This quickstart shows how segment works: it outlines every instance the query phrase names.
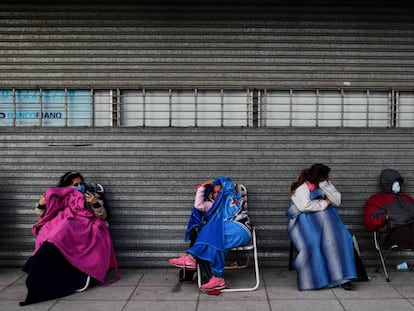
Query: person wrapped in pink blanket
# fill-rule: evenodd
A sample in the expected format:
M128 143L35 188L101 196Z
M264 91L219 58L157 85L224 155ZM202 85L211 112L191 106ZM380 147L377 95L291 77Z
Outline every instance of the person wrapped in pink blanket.
M69 295L77 291L84 291L93 281L108 285L106 280L108 272L114 268L115 274L115 281L119 279L117 263L107 222L105 220L107 216L107 211L104 206L103 193L96 193L91 190L87 191L82 175L77 172L69 172L61 177L58 187L49 188L39 200L36 210L41 217L33 226L32 231L36 238L34 254L29 259L22 270L28 273L26 281L28 292L26 299L19 305L24 305L57 298Z

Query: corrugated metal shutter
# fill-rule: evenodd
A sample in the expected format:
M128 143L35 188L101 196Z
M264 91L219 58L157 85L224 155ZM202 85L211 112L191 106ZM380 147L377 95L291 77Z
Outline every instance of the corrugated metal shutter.
M400 170L406 180L406 188L412 195L414 191L414 149L412 129L344 129L292 128L288 129L254 128L157 128L87 128L0 128L0 266L19 266L30 256L34 243L30 226L35 222L34 203L46 188L55 185L59 177L66 171L77 170L84 174L87 180L102 183L106 188L108 203L113 214L110 227L120 264L124 267L147 266L167 266L167 259L182 253L188 245L183 242L183 235L192 205L196 183L220 175L227 175L248 187L251 219L258 227L257 233L261 266L278 266L287 268L289 243L286 231L286 210L290 202L289 185L297 178L299 171L315 162L325 163L332 168L332 178L343 196L343 207L339 210L345 223L358 238L367 266L378 262L370 235L365 229L362 222L363 205L370 195L379 190L379 174L382 169L390 167Z
M80 88L152 87L299 88L328 88L349 86L359 88L413 88L413 5L386 6L377 1L334 6L320 2L316 5L256 5L244 0L243 5L215 5L213 0L207 5L142 4L56 5L36 5L0 4L0 88L48 88L57 87ZM218 175L228 175L248 186L252 221L257 224L261 265L287 266L288 246L285 211L289 203L289 186L302 168L314 162L324 162L333 168L332 176L344 196L343 220L360 239L361 248L368 264L377 263L370 237L361 224L362 206L369 195L377 190L378 174L382 168L393 167L403 172L409 190L413 189L413 129L350 129L192 128L185 129L169 128L0 128L1 183L0 190L0 266L20 266L32 252L34 239L30 229L35 220L33 205L45 188L54 185L60 175L69 170L80 170L87 179L105 184L113 216L111 229L121 266L165 266L169 257L180 254L186 246L181 240L194 195L194 183Z
M353 1L342 4L330 1L318 1L314 4L288 1L273 6L269 0L259 4L255 1L188 1L156 2L138 5L130 1L105 2L84 1L79 5L71 5L35 5L1 4L0 35L0 87L7 87L178 87L194 87L322 88L350 86L364 88L412 88L414 56L414 8L412 4L394 1L392 7L381 1Z

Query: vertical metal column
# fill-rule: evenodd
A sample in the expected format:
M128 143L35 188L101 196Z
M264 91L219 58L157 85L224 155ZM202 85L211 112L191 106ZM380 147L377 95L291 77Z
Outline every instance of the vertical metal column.
M13 105L13 126L16 126L16 117L17 109L16 104L17 106L16 99L16 91L14 87L12 91Z
M345 102L344 95L344 90L342 89L340 90L341 94L341 127L344 127L344 104L345 106L344 100Z
M390 94L390 102L391 106L390 117L390 126L393 128L397 126L397 98L395 89L391 89Z
M401 111L400 102L400 92L395 90L394 91L394 95L395 113L395 119L394 124L395 122L395 127L399 127L401 123L399 122L400 116L400 109Z
M172 91L173 90L169 89L169 127L172 127Z
M39 97L40 113L40 126L43 126L43 90L41 87L39 90Z
M369 116L371 101L369 88L368 90L367 88L366 93L366 99L367 103L366 108L366 127L369 127Z
M120 89L118 88L114 91L116 91L116 94L112 96L112 126L119 126L121 125L120 112L120 104L121 100L120 95Z
M225 90L221 89L221 127L224 127L224 91Z
M316 89L315 94L315 106L316 104L315 111L315 126L318 127L319 127L319 111L320 111L319 107L320 103L320 96L319 89Z
M267 125L267 89L265 89L261 92L260 93L260 119L259 117L260 122L259 126L264 127L268 126Z
M143 106L143 127L147 126L146 125L146 90L144 87L142 90Z
M253 92L253 96L252 100L253 104L253 127L258 127L259 125L259 99L258 94L259 96L259 91L256 89L254 89Z
M68 90L69 89L65 88L64 93L64 126L67 127L68 127Z
M95 123L95 111L94 107L95 109L94 94L94 89L92 88L90 92L90 96L91 100L90 98L91 106L91 117L90 124L93 126L97 125Z
M198 90L196 87L194 90L194 103L195 115L194 126L197 127L198 127Z
M289 91L289 127L292 127L293 125L293 91L291 88Z

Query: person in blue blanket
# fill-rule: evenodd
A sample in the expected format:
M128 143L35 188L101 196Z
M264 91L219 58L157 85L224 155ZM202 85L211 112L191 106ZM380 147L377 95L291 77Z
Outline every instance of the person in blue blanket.
M247 212L243 208L243 200L237 191L236 185L227 177L219 177L215 179L203 182L198 188L196 192L194 206L191 214L186 232L185 240L188 241L191 232L195 227L200 229L193 245L188 248L185 254L181 257L169 259L169 263L175 266L183 269L196 270L196 260L208 263L211 276L207 282L201 286L201 290L206 292L222 289L226 287L224 276L225 255L231 249L235 247L246 245L249 241L251 237L251 227Z
M289 236L298 252L295 262L295 268L297 273L299 290L309 290L341 286L346 290L354 290L355 288L351 281L357 279L353 243L351 235L341 220L336 208L341 205L341 195L329 179L330 168L322 164L314 164L308 169L302 170L297 180L291 186L291 206L287 211Z

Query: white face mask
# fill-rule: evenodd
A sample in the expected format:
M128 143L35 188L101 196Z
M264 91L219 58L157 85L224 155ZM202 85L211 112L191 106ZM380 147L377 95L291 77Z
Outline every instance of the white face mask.
M395 181L392 185L392 190L395 194L396 193L400 192L400 185L398 181Z

